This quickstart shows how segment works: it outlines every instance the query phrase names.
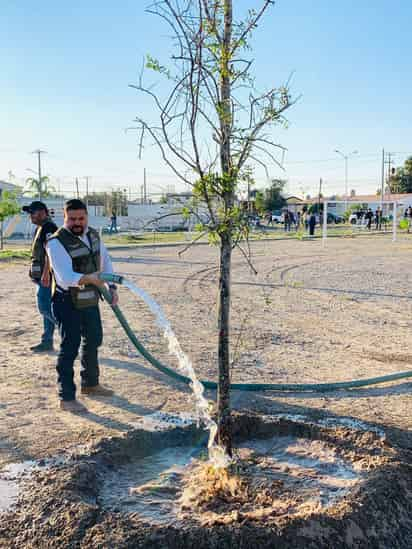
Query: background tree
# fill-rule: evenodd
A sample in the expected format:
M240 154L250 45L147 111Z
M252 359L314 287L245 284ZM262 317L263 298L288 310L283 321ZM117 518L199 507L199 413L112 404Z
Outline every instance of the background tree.
M282 209L286 204L286 200L283 194L286 183L286 181L281 179L273 179L270 187L264 190L264 206L266 211L270 211Z
M4 246L3 237L3 233L4 221L11 216L15 215L21 211L21 207L16 198L15 194L9 191L3 191L0 195L0 249L2 250Z
M255 195L255 207L258 213L260 214L264 214L267 210L265 204L265 195L263 190L256 190Z
M126 216L128 211L127 202L127 190L114 190L107 196L107 200L105 210L106 211L105 215L110 216L114 213L118 216Z
M29 190L24 192L24 194L30 194L36 197L40 200L51 197L53 192L55 192L54 187L49 184L49 176L42 176L40 179L32 177L26 179L26 183L29 187Z
M288 84L258 93L250 71L253 61L248 57L250 35L274 0L249 1L250 9L243 19L234 18L232 0L155 0L147 11L158 16L169 25L172 33L171 63L166 65L148 55L146 66L164 79L167 85L156 93L153 85L143 85L143 74L139 82L132 87L152 100L153 112L144 116L137 116L135 129L140 131L140 153L147 139L157 145L164 161L181 180L192 186L195 199L205 204L208 214L207 223L199 219L198 230L209 235L209 241L219 244L218 345L218 441L231 455L232 445L230 394L230 329L231 265L232 251L237 246L250 265L250 253L241 246L242 242L248 235L248 225L236 199L236 192L247 171L247 164L252 162L266 168L270 163L279 165L276 154L283 149L271 136L270 130L275 126L285 124L284 113L291 105Z
M395 169L394 173L390 174L388 185L389 189L391 193L412 193L412 157L408 157L405 161L403 166Z

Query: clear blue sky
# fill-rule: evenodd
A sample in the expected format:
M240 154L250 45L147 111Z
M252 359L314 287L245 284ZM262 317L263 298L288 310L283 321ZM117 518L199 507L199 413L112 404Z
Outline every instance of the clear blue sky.
M36 158L29 152L37 148L45 148L44 169L66 193L72 189L74 176L90 175L92 189L99 190L114 187L131 188L134 197L138 194L144 165L148 174L149 191L156 192L168 185L183 189L161 161L155 150L148 151L142 161L137 158L136 135L124 132L138 112L144 112L146 106L128 85L136 80L145 54L150 52L166 62L169 51L166 31L155 17L145 14L146 0L96 0L61 2L49 0L2 0L2 46L0 52L0 136L0 179L7 179L10 170L20 181L30 175L26 168L36 169ZM348 0L344 2L321 0L280 0L269 12L254 37L255 74L260 88L283 84L293 70L292 92L303 97L288 113L289 129L278 131L276 136L288 149L285 174L274 168L271 175L288 177L290 192L316 192L319 177L324 177L326 193L344 192L344 163L333 151L339 149L346 153L357 149L360 153L349 161L349 182L358 193L375 191L380 181L380 152L382 148L399 153L395 158L399 164L412 149L412 90L410 22L412 18L412 3L408 0ZM260 5L260 0L235 0L235 11ZM258 182L264 184L263 174L257 171Z

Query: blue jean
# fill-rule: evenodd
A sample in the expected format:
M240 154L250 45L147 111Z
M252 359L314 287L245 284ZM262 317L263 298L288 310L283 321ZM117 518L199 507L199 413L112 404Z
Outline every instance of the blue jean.
M37 303L38 309L43 318L43 333L41 338L41 342L45 344L51 344L53 341L53 337L55 326L51 310L51 291L50 287L45 287L38 283L37 294Z
M103 335L99 307L95 306L79 309L74 308L69 294L56 292L53 298L52 309L60 332L61 342L56 368L58 376L59 396L61 400L75 400L76 387L74 383L74 362L80 350L81 367L80 372L82 387L92 387L99 384L98 348L102 343Z

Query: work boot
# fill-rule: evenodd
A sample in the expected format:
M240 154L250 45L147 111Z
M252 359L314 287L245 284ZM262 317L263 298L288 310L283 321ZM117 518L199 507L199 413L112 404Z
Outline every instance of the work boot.
M82 404L76 400L61 400L60 403L60 408L61 410L73 413L84 413L88 412L87 408Z
M53 351L53 344L52 342L48 343L42 343L44 342L41 343L34 346L30 347L30 350L35 353L39 353Z
M98 385L93 386L89 387L81 387L81 394L92 396L101 396L108 397L113 395L114 391L103 386L98 384Z

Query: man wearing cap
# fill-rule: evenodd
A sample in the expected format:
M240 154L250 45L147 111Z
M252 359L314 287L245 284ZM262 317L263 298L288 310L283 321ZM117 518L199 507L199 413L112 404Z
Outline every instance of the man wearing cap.
M51 351L53 350L53 335L55 327L51 311L51 297L50 280L45 247L48 239L57 229L57 227L50 218L47 207L43 202L37 201L33 201L30 205L22 207L23 211L29 214L33 224L37 226L34 236L31 249L31 263L29 275L32 280L37 286L37 303L38 309L43 318L43 332L40 343L32 347L31 350L37 353Z
M102 342L103 335L99 307L100 294L98 288L104 284L98 277L99 272L113 273L112 263L107 251L97 231L88 226L88 215L86 205L78 199L73 199L66 202L64 209L64 225L48 240L47 249L53 279L52 286L52 308L61 336L61 344L56 367L58 378L60 405L61 409L72 412L83 412L88 410L76 400L76 387L74 383L74 362L80 350L81 367L80 371L82 395L111 396L114 392L99 384L98 348ZM118 299L115 285L109 285L113 305L117 305Z

